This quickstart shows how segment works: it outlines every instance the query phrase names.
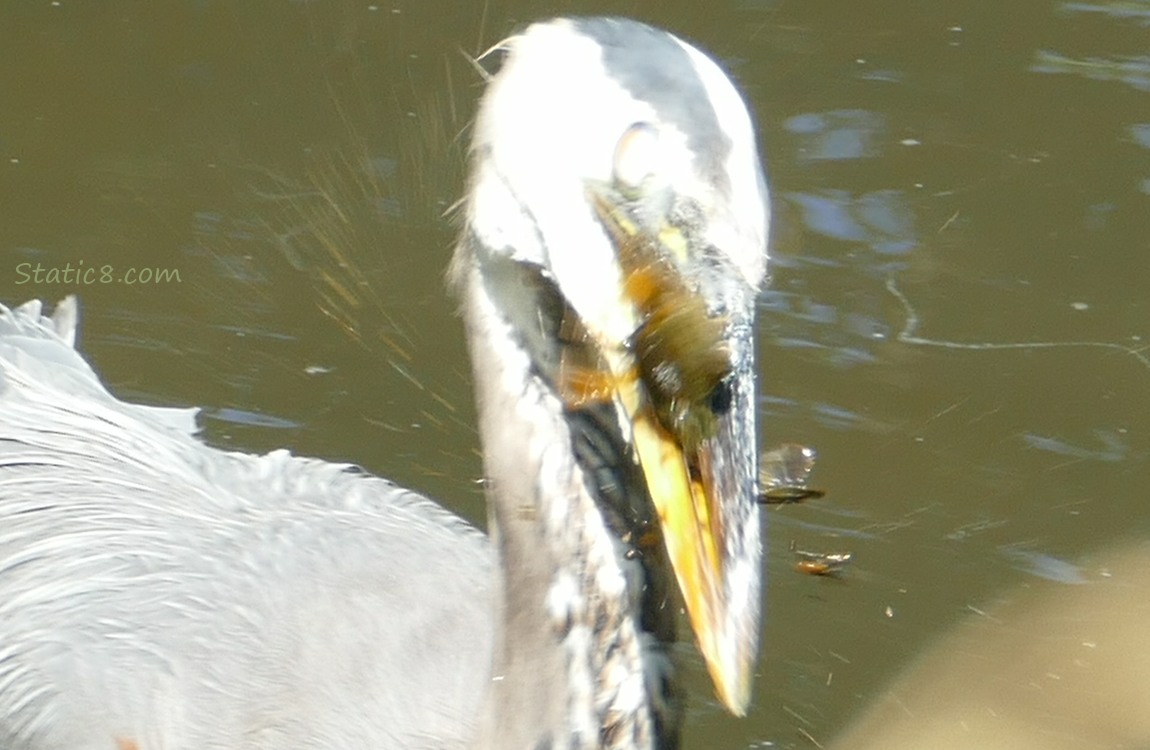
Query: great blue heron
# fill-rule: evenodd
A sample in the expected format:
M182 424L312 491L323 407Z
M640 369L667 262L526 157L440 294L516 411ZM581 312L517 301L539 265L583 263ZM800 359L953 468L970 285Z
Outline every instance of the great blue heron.
M0 316L0 746L7 750L151 750L185 748L638 748L676 745L680 710L668 655L680 591L721 700L737 714L746 708L758 640L761 548L755 497L753 299L766 271L767 196L748 112L728 77L706 55L663 31L618 19L569 19L536 24L503 43L504 65L488 86L475 126L471 180L451 276L461 298L474 368L490 517L490 541L431 501L352 468L274 452L258 457L207 448L194 438L194 412L126 404L109 394L73 347L76 307L68 300L48 317L34 301Z

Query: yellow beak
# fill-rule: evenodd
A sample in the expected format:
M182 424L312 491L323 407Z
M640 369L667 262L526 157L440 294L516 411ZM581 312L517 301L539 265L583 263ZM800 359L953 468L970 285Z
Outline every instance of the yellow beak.
M726 632L726 585L720 550L723 544L723 530L713 496L701 479L693 476L681 447L648 409L639 408L632 415L633 438L647 485L661 523L665 545L684 599L689 619L718 695L725 706L736 715L744 715L750 699L754 654L738 656ZM631 397L620 393L629 410L639 402L633 389Z
M753 474L754 446L722 440L711 397L733 373L726 319L709 313L698 291L688 288L678 265L689 251L689 240L671 226L653 234L637 227L613 202L589 190L590 199L616 246L623 277L621 300L633 309L636 331L628 342L599 341L598 388L583 389L615 400L629 425L634 449L661 525L663 539L690 621L719 697L731 713L744 715L749 703L758 639L758 603L748 607L747 597L757 597L757 591L739 591L728 567L744 551L739 549L740 530L723 527L737 517L757 522L753 493L731 490L740 484L714 472L734 472L734 461ZM752 507L734 514L721 503ZM750 556L753 565L759 564L757 552Z

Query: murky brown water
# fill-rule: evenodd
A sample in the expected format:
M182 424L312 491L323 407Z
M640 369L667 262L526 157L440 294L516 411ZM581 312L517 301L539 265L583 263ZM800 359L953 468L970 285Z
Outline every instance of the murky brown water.
M740 80L758 117L775 200L774 283L761 302L763 443L802 442L820 449L814 480L827 497L770 511L767 622L755 706L747 720L727 719L712 700L696 659L688 748L805 747L827 742L944 629L1003 592L1045 577L1070 587L1097 574L1081 557L1149 531L1150 361L1142 350L1150 330L1150 66L1146 2L921 2L553 3L179 1L29 2L0 8L0 300L80 293L85 307L84 347L119 396L151 402L203 405L210 442L257 452L275 447L357 463L436 497L470 518L482 519L477 445L462 334L442 282L453 230L441 214L461 193L463 133L481 86L465 59L525 21L557 13L624 13L665 26L715 52ZM853 564L836 580L793 573L790 541L805 549L854 552ZM35 266L62 267L92 269L91 283L65 284L27 278ZM116 276L134 268L141 283L98 283L104 265ZM143 283L154 268L179 273L178 281Z

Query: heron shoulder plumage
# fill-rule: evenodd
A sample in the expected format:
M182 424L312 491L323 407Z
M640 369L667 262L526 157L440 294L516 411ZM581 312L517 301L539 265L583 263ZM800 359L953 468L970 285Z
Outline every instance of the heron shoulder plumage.
M0 727L0 747L110 749L114 737L134 740L139 748L231 746L241 736L245 747L356 747L387 737L397 747L419 747L427 736L438 746L463 747L486 684L491 640L491 554L481 534L427 499L349 466L293 457L281 450L257 457L209 449L193 438L193 411L127 405L108 394L82 358L59 335L71 336L75 301L69 299L49 318L32 302L0 316ZM349 705L360 719L347 722Z

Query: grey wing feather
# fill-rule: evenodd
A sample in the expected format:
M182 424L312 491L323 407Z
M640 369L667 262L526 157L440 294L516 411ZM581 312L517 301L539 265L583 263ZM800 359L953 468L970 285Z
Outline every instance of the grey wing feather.
M130 405L113 398L74 347L76 305L70 297L48 318L37 301L0 313L0 747L10 750L88 750L213 748L451 748L465 745L489 679L492 635L491 551L481 534L433 502L348 466L294 457L282 450L259 457L213 450L194 439L194 411Z
M0 304L0 357L25 378L34 380L44 387L63 395L103 405L114 404L116 408L149 423L159 422L191 434L196 431L195 416L199 410L142 406L117 401L104 387L89 365L74 348L78 324L78 301L73 295L59 302L51 316L43 315L41 300L31 300L12 311ZM0 390L9 386L5 380L0 380Z

